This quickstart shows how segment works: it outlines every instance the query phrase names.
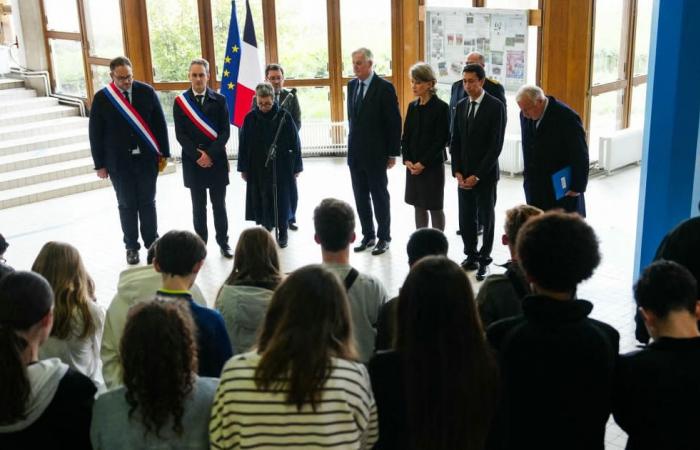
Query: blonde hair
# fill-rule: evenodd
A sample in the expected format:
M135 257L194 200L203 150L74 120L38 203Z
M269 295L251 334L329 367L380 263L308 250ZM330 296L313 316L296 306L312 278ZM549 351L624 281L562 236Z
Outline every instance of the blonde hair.
M430 90L431 94L435 95L437 91L436 86L437 80L433 68L428 64L424 62L418 62L412 66L409 70L409 76L413 79L418 82L432 83L432 86Z
M55 296L54 321L51 335L61 339L65 339L75 332L74 328L78 322L83 328L77 332L77 337L82 339L95 333L97 326L89 310L89 302L94 302L94 282L87 272L77 249L70 244L51 241L44 245L37 256L32 266L32 271L41 274L48 281L52 288ZM76 318L82 319L75 323Z
M514 249L516 248L516 241L518 233L521 228L530 218L543 214L542 210L536 207L529 205L519 205L506 210L506 218L504 228L510 246Z

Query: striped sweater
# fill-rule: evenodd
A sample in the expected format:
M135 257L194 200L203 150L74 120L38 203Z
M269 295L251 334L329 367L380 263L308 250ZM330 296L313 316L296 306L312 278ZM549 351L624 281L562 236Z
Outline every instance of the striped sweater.
M321 400L315 413L310 405L305 405L299 412L295 405L286 403L286 392L271 392L258 390L254 380L255 370L261 358L257 353L245 353L230 359L224 368L214 401L210 426L211 447L215 449L259 449L274 448L297 449L371 449L378 437L378 426L376 408L367 371L363 365L345 360L332 358L332 372L323 388Z

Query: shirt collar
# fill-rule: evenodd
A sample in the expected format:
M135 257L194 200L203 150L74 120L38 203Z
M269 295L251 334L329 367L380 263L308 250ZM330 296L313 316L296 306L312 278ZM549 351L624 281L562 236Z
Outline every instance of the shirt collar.
M203 92L196 92L193 87L192 89L191 89L194 96L201 95L206 97L207 91L206 87Z
M365 89L368 88L372 80L375 75L374 71L371 71L369 76L364 80L360 80L358 77L358 82L365 85Z
M477 103L479 106L483 99L485 94L485 90L483 88L481 94L477 99L473 100L472 101L471 97L469 97L469 101L471 102L473 101Z

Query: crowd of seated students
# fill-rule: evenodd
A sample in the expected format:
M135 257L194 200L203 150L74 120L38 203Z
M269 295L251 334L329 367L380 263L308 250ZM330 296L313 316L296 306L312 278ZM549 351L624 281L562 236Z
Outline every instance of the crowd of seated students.
M590 317L594 304L577 296L578 285L592 276L601 259L596 232L580 216L520 206L507 210L503 242L511 252L504 273L489 276L476 297L465 271L447 258L448 242L442 231L419 228L407 244L409 271L397 298L389 300L381 281L350 266L350 246L355 238L354 212L346 202L326 198L314 211L315 241L320 245L322 265L304 266L284 276L273 238L262 228L247 229L239 236L233 267L210 309L195 282L206 257L206 244L188 231L168 231L149 250L148 264L121 272L116 296L105 313L95 302L94 285L75 247L54 241L43 246L30 271L16 271L1 258L9 244L0 237L0 448L111 449L154 448L299 448L440 450L543 449L604 449L606 425L611 414L628 435L627 449L697 449L695 428L700 418L695 406L700 400L700 286L700 221L692 218L667 234L657 254L657 261L646 268L633 288L639 322L652 340L648 346L626 355L619 355L619 334L613 327Z

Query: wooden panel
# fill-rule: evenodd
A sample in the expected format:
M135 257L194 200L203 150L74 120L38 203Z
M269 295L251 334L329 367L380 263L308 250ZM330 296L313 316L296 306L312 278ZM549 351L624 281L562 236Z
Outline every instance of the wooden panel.
M266 64L275 63L279 61L278 52L278 45L276 27L276 15L275 0L262 0L263 27L265 38L265 46Z
M342 71L341 37L340 16L340 4L339 0L327 0L327 20L329 59L329 77L331 81L330 87L331 113L331 121L336 122L344 120L344 103Z
M401 3L401 7L398 12L399 29L394 33L395 39L399 41L398 52L399 60L400 64L395 65L392 72L394 81L399 99L400 110L403 117L408 106L408 103L414 99L410 83L408 81L408 72L411 66L420 60L421 51L420 15L421 9L417 1L405 1L396 3Z
M148 83L152 83L153 79L151 58L150 53L147 19L144 0L122 0L122 19L125 44L125 56L129 57L132 62L134 77L138 80L144 81Z

